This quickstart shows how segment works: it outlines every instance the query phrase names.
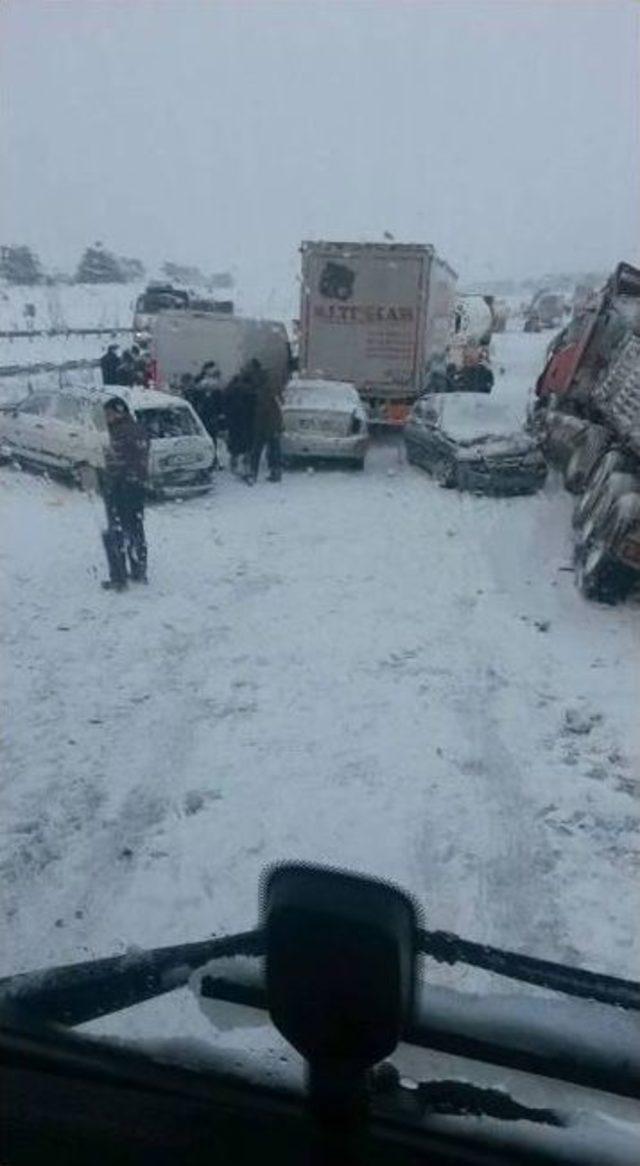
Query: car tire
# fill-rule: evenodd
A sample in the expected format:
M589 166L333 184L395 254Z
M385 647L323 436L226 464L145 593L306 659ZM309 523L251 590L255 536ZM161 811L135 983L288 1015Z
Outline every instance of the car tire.
M576 583L582 595L589 600L614 605L627 597L635 582L636 574L633 570L618 562L610 553L602 542L594 541L593 543L581 546L576 555Z
M458 484L458 469L455 463L446 459L443 459L436 464L434 471L434 476L441 487L447 489L454 489Z
M359 472L364 471L365 465L365 458L357 458L351 460L350 465L353 470Z
M84 491L85 489L85 472L90 469L89 464L85 462L81 462L72 465L70 469L70 477L73 485Z
M409 442L405 441L405 455L407 463L411 465L418 465L418 460L415 451L413 447Z

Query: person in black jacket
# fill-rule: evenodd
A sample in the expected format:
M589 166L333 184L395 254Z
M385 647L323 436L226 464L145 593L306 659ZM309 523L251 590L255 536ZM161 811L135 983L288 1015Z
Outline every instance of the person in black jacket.
M256 397L254 411L249 481L253 483L257 480L263 451L266 447L268 470L268 480L272 482L280 482L282 473L281 438L283 427L283 415L280 392L259 361L254 359L250 363L250 371L254 381Z
M222 468L219 461L218 452L218 440L223 409L223 396L220 384L220 371L215 361L211 360L203 364L201 371L197 374L193 381L193 392L191 402L214 443L214 469Z
M117 383L123 386L132 387L136 382L136 362L132 350L126 348L123 352L119 362Z
M124 590L129 580L147 583L147 549L144 527L144 500L148 466L149 443L145 432L132 416L126 403L122 398L112 397L105 403L104 412L109 434L109 443L105 455L105 467L101 477L102 491L105 503L108 527L103 536L110 577L102 585L105 589Z
M107 349L100 360L103 385L114 385L119 383L118 378L119 367L120 363L118 355L118 345L112 344Z
M227 445L230 458L230 467L233 472L237 472L239 459L243 458L247 463L252 449L256 393L254 381L246 367L230 381L224 393L223 406L227 422ZM245 471L249 472L248 463Z

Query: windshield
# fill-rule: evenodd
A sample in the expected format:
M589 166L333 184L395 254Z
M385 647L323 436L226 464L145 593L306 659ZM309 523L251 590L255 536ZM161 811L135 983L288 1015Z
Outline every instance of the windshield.
M4 900L0 976L244 931L256 924L261 873L280 859L323 863L397 883L419 902L430 927L521 953L634 980L640 966L640 415L634 370L615 363L640 301L611 293L610 277L624 261L624 289L636 287L640 6L624 0L533 3L497 0L215 0L100 1L5 0L0 6L0 162L4 185L0 253L0 404L27 402L22 409L0 409L0 657L2 684L0 883ZM282 1047L264 1027L215 1035L186 989L98 1022L91 1031L125 1039L194 1038L277 1061ZM427 961L420 973L434 985L482 996L514 990L486 972ZM572 327L547 368L547 353L579 288L609 288ZM425 397L437 407L436 425L415 408ZM599 318L582 361L581 328Z
M136 412L136 418L150 439L170 438L197 434L201 432L196 419L188 408L178 406L170 408L139 408Z
M522 400L501 399L499 388L490 398L483 394L463 393L447 395L442 399L440 424L445 431L457 440L472 440L476 437L489 433L496 435L507 435L523 427Z

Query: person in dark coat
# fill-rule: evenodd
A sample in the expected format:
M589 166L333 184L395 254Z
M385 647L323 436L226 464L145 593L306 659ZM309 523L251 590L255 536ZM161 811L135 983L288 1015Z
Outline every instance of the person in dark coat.
M143 354L138 345L132 345L130 352L132 364L131 374L132 378L131 384L144 387L146 378L148 359Z
M103 355L100 360L103 385L111 385L118 384L119 359L118 354L118 346L114 344L108 346L107 350Z
M253 427L256 396L254 382L247 368L230 381L223 395L223 406L227 421L227 446L230 457L230 467L233 472L237 472L239 459L243 457L248 463L253 443ZM247 463L245 471L249 472L249 467Z
M147 549L144 527L144 497L148 469L149 441L141 425L134 420L125 401L118 397L112 397L105 403L104 412L109 434L109 444L105 453L105 467L101 475L102 492L104 497L108 526L103 538L109 569L109 579L101 584L105 589L124 590L129 580L147 583Z
M250 482L256 482L258 475L262 454L266 446L269 481L278 482L281 478L281 435L283 427L283 418L280 394L259 361L254 359L250 363L250 372L254 382L256 398L253 422L253 434L250 465Z
M208 361L203 365L201 370L193 380L193 397L191 401L211 438L214 444L214 469L221 469L218 454L218 442L223 404L223 396L220 384L220 371L215 361Z
M131 387L135 382L136 367L134 357L130 349L125 349L121 356L118 369L118 379L117 383L123 386Z

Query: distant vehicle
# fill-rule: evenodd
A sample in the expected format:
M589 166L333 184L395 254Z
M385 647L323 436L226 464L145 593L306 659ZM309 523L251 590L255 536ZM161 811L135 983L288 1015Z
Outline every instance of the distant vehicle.
M453 327L447 353L447 387L451 389L490 392L494 382L494 376L490 366L490 345L493 327L493 316L491 308L484 296L477 294L467 294L458 297L455 304Z
M454 487L478 493L506 495L532 493L543 485L547 472L545 460L536 442L531 436L520 430L510 408L496 399L470 393L425 395L416 403L403 431L408 461L424 468L444 487Z
M158 313L169 310L185 310L189 305L189 295L186 290L175 288L170 284L150 284L136 300L133 322L134 339L139 342L148 340L153 323L154 318Z
M353 384L345 382L297 379L290 381L285 392L283 407L284 429L282 440L283 457L289 462L297 459L342 460L357 469L363 469L369 441L366 412Z
M86 470L100 470L104 465L104 452L108 439L103 409L104 404L111 396L120 396L125 400L150 439L149 473L148 486L150 494L163 497L182 496L207 490L211 482L214 453L213 443L193 409L187 402L170 395L145 389L111 386L103 390L62 390L58 392L34 392L20 404L0 408L0 446L3 456L26 465L48 469L80 482Z
M169 386L178 391L185 375L197 376L206 362L214 361L219 372L220 388L225 388L251 359L258 359L277 387L284 385L290 373L291 351L285 327L281 322L217 313L189 310L166 311L155 318L151 332L150 349L154 370L154 381L158 387Z
M565 311L565 299L560 293L541 292L536 295L525 313L524 331L538 331L558 327L563 323Z
M159 313L167 311L194 310L213 313L232 314L234 310L233 300L218 301L204 298L196 298L185 289L177 288L170 284L151 283L136 300L133 324L135 342L148 342L153 326L154 319Z
M583 311L593 304L598 299L598 289L591 284L583 283L579 283L575 287L571 303L572 314L574 317L581 315Z
M302 377L353 383L366 405L370 423L402 426L416 397L446 378L446 353L450 335L457 276L429 245L376 243L307 242L302 244L301 301L299 366Z
M509 305L506 300L491 295L485 297L486 302L488 303L492 313L493 319L493 332L498 333L505 332L510 313Z

